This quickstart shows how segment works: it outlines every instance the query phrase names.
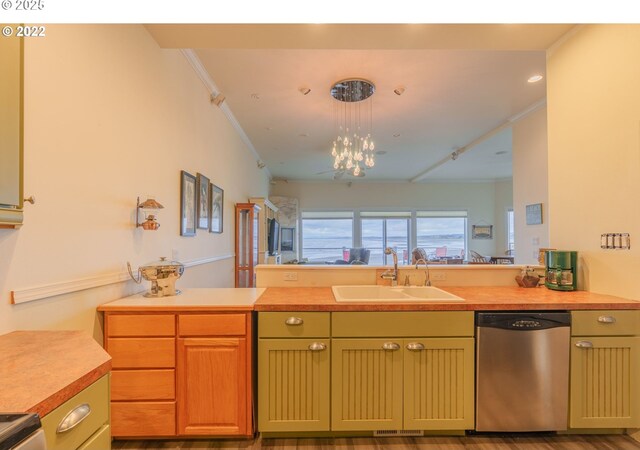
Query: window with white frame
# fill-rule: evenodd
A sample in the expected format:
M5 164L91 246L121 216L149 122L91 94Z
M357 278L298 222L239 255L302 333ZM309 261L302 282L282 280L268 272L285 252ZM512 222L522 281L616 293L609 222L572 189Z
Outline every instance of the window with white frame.
M418 211L416 214L416 224L417 246L425 249L430 259L459 258L466 259L467 229L467 211Z
M349 211L336 211L332 212L302 212L301 226L302 244L302 257L308 259L310 263L333 262L337 260L344 259L345 251L348 252L349 248L353 247L353 212Z
M392 263L392 255L384 255L384 249L389 246L396 251L399 264L409 264L411 259L409 252L411 212L360 212L360 219L362 246L370 250L370 255L369 264L376 265L384 265Z

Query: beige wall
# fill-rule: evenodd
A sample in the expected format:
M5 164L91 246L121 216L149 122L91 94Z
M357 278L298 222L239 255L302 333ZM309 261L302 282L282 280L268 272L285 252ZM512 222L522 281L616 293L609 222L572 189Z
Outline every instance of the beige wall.
M631 250L600 250L600 233L613 232L630 232L635 243L640 223L640 92L640 25L591 25L582 27L549 54L547 67L548 87L549 194L550 224L550 243L554 247L579 251L583 287L591 291L640 299L640 285L633 281L640 271L640 248L634 244Z
M125 271L127 260L135 266L172 254L184 262L234 253L234 203L255 196L267 196L268 179L221 111L210 103L207 90L179 50L161 50L143 26L48 26L46 39L26 39L25 50L25 194L36 196L36 205L26 205L24 225L20 230L0 230L0 334L16 329L83 329L94 331L95 306L140 288L127 282L19 305L9 305L9 291ZM179 237L180 169L193 173L201 172L225 190L224 234L212 234L200 229L195 237ZM233 286L232 258L213 263L189 268L178 286ZM160 229L152 233L134 229L135 197L151 194L165 207L159 214Z
M374 210L438 210L468 210L468 226L470 231L472 225L478 223L494 225L494 238L490 240L474 240L469 237L468 248L489 256L495 253L503 254L506 248L506 239L504 223L505 218L499 219L500 214L505 214L507 206L511 206L511 182L461 183L387 183L354 182L350 187L346 182L290 182L279 182L272 187L270 195L279 195L298 198L300 210L343 210L347 209ZM502 226L496 225L500 219Z
M550 221L548 193L547 118L546 108L541 108L514 124L512 135L513 185L513 203L514 209L516 261L519 264L537 264L539 248L549 248L549 227ZM543 217L543 223L538 225L526 225L526 205L542 203Z

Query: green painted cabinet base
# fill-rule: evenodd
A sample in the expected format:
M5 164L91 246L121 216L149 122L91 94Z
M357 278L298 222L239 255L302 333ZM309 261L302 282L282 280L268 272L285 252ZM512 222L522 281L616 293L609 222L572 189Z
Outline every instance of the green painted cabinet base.
M640 428L640 337L630 336L599 337L572 337L570 394L570 428Z
M265 432L272 431L326 431L330 430L329 415L330 387L329 383L330 371L330 339L258 339L258 429Z
M465 430L474 428L474 346L475 342L473 338L429 338L404 340L404 429L415 430ZM414 343L425 347L418 350L409 350L415 347Z
M360 431L365 430L402 430L402 395L403 389L402 340L382 339L332 339L332 422L331 429Z

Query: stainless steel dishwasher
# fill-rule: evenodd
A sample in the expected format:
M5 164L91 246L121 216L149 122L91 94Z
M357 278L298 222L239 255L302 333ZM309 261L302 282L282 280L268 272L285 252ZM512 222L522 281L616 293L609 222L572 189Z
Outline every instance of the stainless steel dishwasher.
M501 312L497 313L476 313L477 330L476 375L476 431L554 431L567 429L570 337L571 315L567 312L544 312L518 313Z

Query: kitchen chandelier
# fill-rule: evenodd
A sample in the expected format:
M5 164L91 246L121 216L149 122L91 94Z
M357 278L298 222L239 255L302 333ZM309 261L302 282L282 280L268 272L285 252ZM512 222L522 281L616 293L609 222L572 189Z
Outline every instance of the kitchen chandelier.
M372 101L371 97L375 91L375 87L372 82L362 79L347 79L336 82L332 87L330 93L335 100L334 105L334 114L338 136L332 143L331 155L333 159L333 168L337 171L347 172L357 177L364 176L364 169L374 167L375 161L374 144L371 137L372 127Z

